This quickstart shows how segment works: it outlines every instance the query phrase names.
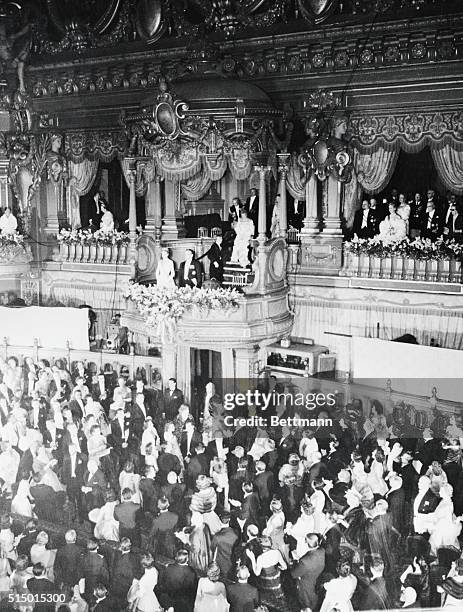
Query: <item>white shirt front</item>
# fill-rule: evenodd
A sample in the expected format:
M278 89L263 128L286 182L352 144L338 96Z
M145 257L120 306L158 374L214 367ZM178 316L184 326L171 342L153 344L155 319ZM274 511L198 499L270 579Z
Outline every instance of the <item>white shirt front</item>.
M363 229L367 227L368 223L368 216L369 210L367 209L363 211L363 215L361 229Z

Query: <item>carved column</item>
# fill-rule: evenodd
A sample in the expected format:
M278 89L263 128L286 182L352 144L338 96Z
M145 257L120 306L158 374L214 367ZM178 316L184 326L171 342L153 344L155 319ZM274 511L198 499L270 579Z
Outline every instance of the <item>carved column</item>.
M301 233L302 234L318 234L319 232L318 210L317 189L318 184L315 176L313 173L306 183L305 187L306 203L306 212Z
M277 154L278 160L278 166L280 177L279 187L280 201L280 236L286 239L287 237L287 201L286 178L289 167L289 163L290 153L281 153Z
M136 203L136 159L130 159L129 162L128 176L129 180L129 248L128 259L131 270L131 277L135 278L136 274L137 254L137 231L136 233L137 226Z
M162 239L165 240L175 239L179 238L179 233L176 216L176 212L178 193L178 181L166 180L165 183L165 207L164 216L162 220Z
M324 233L332 235L342 235L341 222L340 218L342 185L340 181L336 179L337 178L331 175L327 179L327 215L325 220Z
M145 228L147 232L155 234L155 238L159 238L161 229L162 217L162 200L161 185L162 177L156 175L153 180L148 183L146 198L146 226Z
M260 246L265 243L267 239L266 231L267 227L266 206L267 199L266 194L266 175L272 169L268 166L255 166L255 171L259 172L259 206L258 229L258 241Z

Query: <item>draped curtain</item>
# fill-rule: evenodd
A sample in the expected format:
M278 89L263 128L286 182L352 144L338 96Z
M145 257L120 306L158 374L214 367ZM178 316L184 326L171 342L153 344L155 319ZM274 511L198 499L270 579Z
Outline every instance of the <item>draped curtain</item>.
M182 193L185 199L189 201L198 201L206 195L212 184L212 182L207 173L201 172L195 176L181 182L181 187Z
M155 166L153 160L146 165L137 163L136 167L137 169L135 184L136 195L139 197L143 197L146 193L148 183L155 179ZM127 185L130 189L129 170L129 160L125 158L120 160L122 171Z
M78 163L71 161L68 162L69 181L67 190L68 200L68 209L70 217L70 221L72 229L76 229L81 226L80 209L80 197L87 194L90 190L96 177L99 161L85 159Z
M295 200L302 201L306 199L305 189L306 179L304 170L298 162L298 158L296 154L292 154L286 179L287 190Z
M365 337L377 337L377 330L381 339L391 340L406 333L413 334L417 339L418 343L429 346L431 338L438 338L440 346L445 348L463 350L463 312L457 312L450 307L446 309L431 305L369 304L344 301L334 301L330 298L317 297L308 298L297 298L295 305L295 318L292 336L303 337L307 329L312 330L314 341L322 345L326 343L325 332L337 333Z
M381 192L388 184L393 174L398 157L399 150L388 150L383 147L379 147L376 151L369 153L361 153L357 150L354 151L353 167L354 165L353 177L350 183L344 187L344 193L345 197L344 204L344 215L348 226L352 226L353 218L361 199L363 191L373 194Z
M447 189L458 195L463 195L463 151L459 151L450 144L447 144L441 148L431 148L432 157L437 169L440 178Z

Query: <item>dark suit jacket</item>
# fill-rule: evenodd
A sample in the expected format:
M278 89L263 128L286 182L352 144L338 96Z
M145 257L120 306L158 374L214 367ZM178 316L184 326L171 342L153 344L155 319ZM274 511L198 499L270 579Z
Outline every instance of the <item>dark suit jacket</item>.
M62 584L67 585L72 587L77 584L82 577L82 570L81 563L83 551L78 545L66 543L65 545L57 550L54 567L55 582L58 586Z
M199 288L202 284L202 269L201 264L198 260L193 259L189 265L189 267L187 275L187 279L184 278L185 262L182 262L179 267L178 279L178 283L179 287L186 287L184 286L194 287L195 286ZM196 279L196 286L192 281Z
M223 279L223 257L224 253L223 249L215 241L209 249L205 254L209 260L210 264L209 272L209 276L211 279L215 279L221 283Z
M259 591L252 585L245 583L234 583L232 584L228 584L226 588L228 601L230 605L230 612L253 612L259 602Z
M83 412L81 407L79 403L75 400L74 399L69 402L69 403L68 407L72 414L73 420L76 421L78 420L82 420L83 416Z
M43 595L57 593L55 586L52 582L45 578L39 578L33 577L28 580L26 584L28 589L31 594L38 594L36 595L45 594ZM34 612L55 612L55 603L45 603L37 602L34 606Z
M318 597L316 590L316 586L318 578L325 568L325 551L320 548L309 552L300 559L296 566L292 569L291 574L297 581L297 586L298 598L302 608L309 608L314 609L317 607Z
M188 455L195 455L196 445L202 442L202 435L196 430L194 430L191 441ZM180 447L183 457L187 457L187 434L184 430L181 435Z
M22 532L26 534L22 537L17 546L17 551L18 555L25 555L29 556L32 545L36 543L37 536L39 532L38 528L32 531L28 531Z
M140 504L135 503L131 501L123 501L115 507L114 512L114 517L120 524L120 526L126 529L135 529L139 513L141 507Z
M273 493L274 485L274 476L272 472L268 471L264 471L255 476L254 485L259 495L262 504L267 504L271 497Z
M181 406L184 401L184 397L182 391L177 388L171 393L169 389L167 389L164 394L164 411L166 418L166 420L173 421L177 415L179 407Z
M162 598L160 603L166 608L172 606L175 612L193 612L197 586L197 578L194 570L187 566L183 566L176 563L166 567L162 575L162 580L159 582L162 593Z
M240 518L246 518L247 522L259 525L260 519L260 503L258 493L253 492L244 499L241 507Z
M220 569L222 579L231 578L235 578L232 576L233 564L232 553L238 540L238 534L229 526L223 528L213 536L212 540L211 549L214 554L216 562Z
M429 216L427 212L425 212L422 218L421 225L421 231L420 235L424 238L430 238L431 240L435 240L442 234L443 228L443 220L440 214L437 209L436 209L432 218L431 226L428 230L428 218Z
M463 215L459 212L457 216L454 218L451 216L449 216L447 221L445 222L447 216L447 212L444 217L444 227L449 231L445 233L445 237L449 239L461 240L463 237Z
M377 217L375 211L368 210L367 223L367 227L362 229L363 215L363 208L355 212L353 226L353 232L360 238L371 238L375 235L377 228Z
M175 554L176 542L176 538L173 532L176 530L178 522L178 515L168 510L168 511L160 513L153 521L149 536L149 540L154 554L160 554L168 557L173 558Z
M85 472L83 480L83 486L92 488L91 492L85 494L85 498L87 499L87 510L89 511L94 508L103 506L105 502L105 495L107 483L103 472L98 468L91 478L89 478L89 471Z
M209 466L210 462L208 456L204 453L200 453L202 454L197 454L192 457L186 468L185 478L185 482L188 488L192 490L195 488L196 479L197 479L199 475L209 475Z
M142 496L142 507L144 512L149 512L153 514L157 513L157 503L161 495L161 487L156 481L151 478L142 478L139 485L139 489Z
M36 484L30 487L30 491L31 495L34 499L35 505L35 512L39 519L52 522L56 520L59 513L58 509L56 506L56 494L52 487L44 484Z
M430 489L429 489L423 497L418 507L418 512L421 514L429 514L434 512L442 499L437 495Z
M360 602L359 610L387 610L393 607L393 603L389 597L387 587L384 578L376 578L369 585L364 592Z
M138 579L144 574L141 567L139 555L132 552L123 553L118 550L115 555L111 570L111 586L110 590L112 595L116 598L122 600L126 603L127 594L134 578Z
M303 225L303 221L305 214L305 202L300 200L299 200L297 204L297 210L294 205L294 202L288 203L287 214L288 220L288 224L295 228L300 230Z
M86 552L83 556L81 562L81 571L82 575L85 579L85 592L86 598L93 596L94 587L100 582L109 588L109 575L108 566L103 556L94 551L91 552Z

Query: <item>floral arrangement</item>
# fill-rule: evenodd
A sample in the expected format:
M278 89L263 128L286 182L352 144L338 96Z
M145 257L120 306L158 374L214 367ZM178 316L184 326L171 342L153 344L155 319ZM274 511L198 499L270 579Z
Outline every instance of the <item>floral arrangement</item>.
M401 241L395 242L382 241L378 236L370 239L363 239L355 237L350 241L345 243L345 247L347 251L355 255L365 255L383 258L390 257L407 257L416 260L427 260L460 259L463 257L463 245L453 240L447 240L440 238L433 243L430 239L418 238L411 240L407 238Z
M69 230L62 228L57 236L58 242L65 244L72 244L93 245L98 244L108 246L115 245L128 244L129 240L129 236L128 233L114 230L106 231L101 229L96 231L77 229Z
M9 247L19 245L24 245L24 235L17 233L10 234L6 234L0 233L0 247Z
M171 289L159 288L155 285L142 285L135 283L131 283L123 296L133 301L141 314L145 317L147 325L156 329L157 334L165 340L172 340L175 336L178 322L186 311L196 308L201 312L206 313L212 310L221 310L228 314L238 307L238 299L240 294L234 289L212 288L192 288L186 287L182 288L176 287Z

